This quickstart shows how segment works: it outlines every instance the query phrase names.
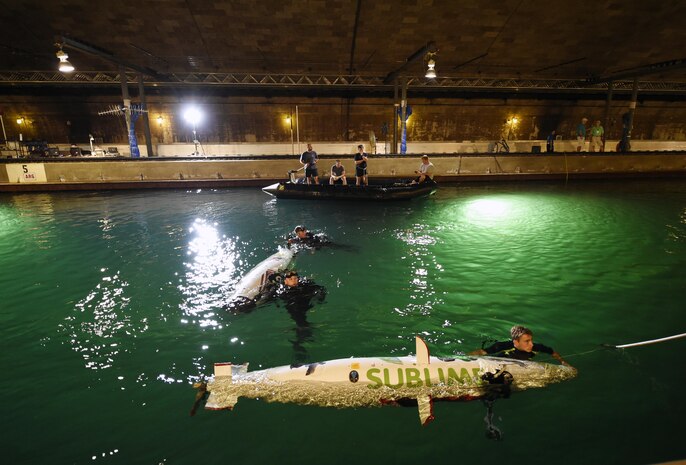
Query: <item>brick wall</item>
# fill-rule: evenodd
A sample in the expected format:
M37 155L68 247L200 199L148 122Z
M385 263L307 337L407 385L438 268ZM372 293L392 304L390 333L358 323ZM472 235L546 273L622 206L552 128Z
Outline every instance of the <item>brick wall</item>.
M376 98L290 97L243 97L193 94L186 91L185 95L148 95L148 102L153 145L192 142L192 129L182 116L184 108L194 102L204 114L204 119L198 126L198 137L204 143L254 143L291 142L291 129L285 118L293 114L293 139L298 138L294 110L298 107L300 141L310 140L338 142L369 139L369 132L373 130L378 141L383 141L382 126L391 124L393 108L391 99ZM574 129L582 117L588 117L590 122L604 117L605 100L593 100L462 98L412 99L411 91L408 97L413 113L408 123L408 141L474 141L493 140L503 136L517 140L544 139L553 128L564 139L572 138ZM52 144L87 143L89 133L104 145L128 143L123 117L97 116L98 112L120 102L120 98L111 90L108 95L80 95L72 91L65 96L60 89L51 89L50 95L0 95L0 105L8 139L15 140L20 131L25 139L43 139ZM633 140L686 140L686 103L677 101L639 101L634 120ZM628 109L628 102L616 100L611 106L608 121L602 121L608 138L617 139L621 132L621 115ZM143 126L140 119L136 125L139 144L144 145ZM20 126L15 121L20 116L24 118L24 124ZM390 128L386 139L391 139L393 132ZM511 123L513 115L518 119L516 124Z

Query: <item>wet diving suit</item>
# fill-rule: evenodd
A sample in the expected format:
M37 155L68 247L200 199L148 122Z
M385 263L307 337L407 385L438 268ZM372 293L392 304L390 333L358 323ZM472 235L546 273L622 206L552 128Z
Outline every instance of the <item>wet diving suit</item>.
M286 310L295 324L295 339L292 343L297 361L305 361L308 355L302 344L311 339L313 333L307 320L307 313L314 305L313 301L315 300L319 303L323 302L326 296L326 288L317 284L305 278L299 280L298 286L294 287L289 287L281 283L272 287L270 296L275 300L277 307L283 304Z
M319 248L325 245L331 244L331 242L324 233L320 233L314 234L312 232L308 231L305 238L300 239L297 235L288 239L289 245L297 245L305 247L315 248Z
M515 359L520 360L529 360L533 358L540 352L552 355L554 351L552 348L538 343L534 343L532 352L526 352L515 348L513 341L509 340L510 341L503 341L497 342L490 346L485 348L484 349L488 355L498 357Z

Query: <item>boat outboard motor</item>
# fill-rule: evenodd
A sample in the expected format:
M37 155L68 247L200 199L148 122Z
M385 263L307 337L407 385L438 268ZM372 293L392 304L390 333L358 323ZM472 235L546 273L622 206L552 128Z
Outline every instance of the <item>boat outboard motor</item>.
M294 184L296 183L295 172L295 170L289 170L288 173L289 181Z

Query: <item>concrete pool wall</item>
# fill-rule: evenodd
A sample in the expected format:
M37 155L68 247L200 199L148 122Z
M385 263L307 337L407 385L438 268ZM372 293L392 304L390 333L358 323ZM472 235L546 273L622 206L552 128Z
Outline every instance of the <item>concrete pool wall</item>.
M261 185L286 178L287 172L301 167L298 157L278 156L205 158L143 158L139 159L105 158L23 159L2 159L0 166L0 191L80 190L226 186ZM516 153L501 154L445 154L431 155L437 181L444 182L576 178L663 176L686 176L686 152L665 152L633 152L629 154L605 153L557 153L553 155ZM373 178L411 178L420 163L419 156L387 156L375 155L369 158L369 176ZM319 163L319 175L325 179L336 158L341 159L349 178L354 178L354 163L351 156L321 155Z

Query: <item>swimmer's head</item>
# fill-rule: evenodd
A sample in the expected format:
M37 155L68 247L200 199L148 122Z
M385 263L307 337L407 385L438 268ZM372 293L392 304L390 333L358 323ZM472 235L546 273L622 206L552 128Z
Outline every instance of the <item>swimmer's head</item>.
M295 287L298 285L299 281L299 276L297 272L293 270L288 270L284 275L284 284L289 287Z
M306 227L302 225L299 225L295 227L294 232L299 238L303 238L305 237L307 233L307 229Z
M533 335L531 330L527 328L520 325L516 325L511 328L511 338L515 347L519 350L526 352L531 352L533 349Z

